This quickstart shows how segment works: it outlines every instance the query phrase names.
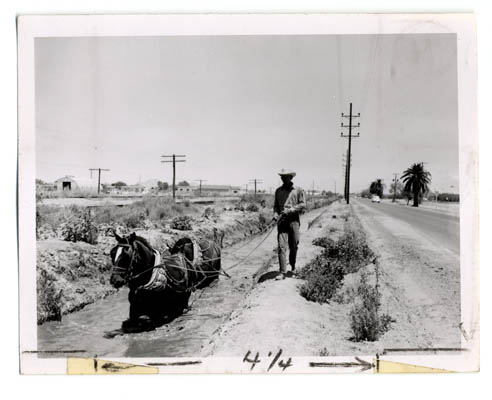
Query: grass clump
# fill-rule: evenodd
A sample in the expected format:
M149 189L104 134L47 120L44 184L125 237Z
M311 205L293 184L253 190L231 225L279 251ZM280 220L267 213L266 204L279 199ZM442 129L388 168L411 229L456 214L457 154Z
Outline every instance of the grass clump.
M250 203L246 208L246 211L253 212L257 212L259 211L259 207L258 204L254 203Z
M192 224L192 219L190 216L184 215L173 218L171 225L170 224L171 229L182 230L191 230L193 229Z
M393 318L386 314L380 314L379 311L381 304L381 295L376 288L367 283L367 277L363 274L361 278L361 282L357 289L357 297L356 302L350 313L351 328L353 333L352 341L376 341L382 335L389 330L391 323L396 322Z
M330 300L342 284L344 275L343 266L338 261L329 259L322 254L318 256L312 261L308 267L302 269L299 276L307 281L300 287L300 294L308 300L313 302L324 303Z
M206 207L203 212L202 215L203 218L209 219L215 221L218 219L218 215L215 209L211 207Z

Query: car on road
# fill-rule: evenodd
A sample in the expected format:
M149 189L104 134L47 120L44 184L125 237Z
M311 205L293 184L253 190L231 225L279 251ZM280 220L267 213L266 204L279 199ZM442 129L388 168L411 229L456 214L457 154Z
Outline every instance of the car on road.
M379 196L375 195L374 194L371 198L371 202L374 203L376 202L379 203L381 202L381 198Z

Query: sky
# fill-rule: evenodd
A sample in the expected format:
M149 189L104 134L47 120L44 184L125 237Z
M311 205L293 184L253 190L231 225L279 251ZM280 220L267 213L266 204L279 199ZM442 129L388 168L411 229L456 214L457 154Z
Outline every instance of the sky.
M278 171L283 168L294 169L297 174L294 182L305 189L340 190L343 184L343 156L347 148L347 139L341 138L341 123L349 123L340 113L348 114L350 102L361 126L352 131L361 135L352 141L351 191L362 190L379 177L389 186L394 173L400 174L414 162L423 162L432 175L431 187L441 191L457 192L459 188L458 147L458 112L456 35L452 34L394 34L388 35L210 36L115 37L81 38L36 38L35 51L36 177L50 182L66 175L89 179L89 168L111 169L102 173L102 182L124 181L129 184L152 179L172 182L172 166L161 162L161 155L186 154L186 162L177 164L177 181L204 179L207 184L229 184L245 187L254 178L262 180L259 188L269 190L279 185Z

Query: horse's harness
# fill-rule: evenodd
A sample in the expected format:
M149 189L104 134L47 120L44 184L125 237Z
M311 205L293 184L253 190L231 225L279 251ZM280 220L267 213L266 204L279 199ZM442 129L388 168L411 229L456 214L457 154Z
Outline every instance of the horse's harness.
M182 256L187 266L183 267L173 266L173 268L185 270L186 276L181 279L178 279L172 276L164 269L162 271L173 290L177 292L190 292L196 290L194 289L206 280L210 274L221 274L230 278L230 277L224 270L214 271L204 271L200 264L203 261L212 261L220 259L222 257L213 258L204 260L201 255L198 258L199 262L196 260L189 260L183 253ZM131 248L131 255L130 262L127 268L124 268L113 264L113 270L120 271L124 271L125 273L124 279L126 283L135 279L147 272L163 266L165 264L154 265L134 275L132 273L136 250L135 245L118 243L116 247ZM197 269L204 277L204 278L192 286L182 291L180 287L188 278L187 274L192 271L196 273ZM194 251L199 251L202 253L210 248L205 249L201 249L199 245L194 246ZM162 260L166 258L165 256L161 256ZM156 252L151 247L151 251Z
M126 283L135 279L147 272L163 266L164 264L154 265L134 275L132 273L133 269L133 265L135 258L136 248L130 244L118 243L117 247L127 248L131 249L131 256L129 264L127 268L124 268L113 264L113 270L119 271L123 271L125 274L124 279ZM183 292L178 288L182 284L187 280L187 275L180 280L173 277L164 269L163 271L165 275L167 280L172 284L174 291ZM193 267L196 267L196 265L186 258L186 256L182 255L187 264ZM174 268L182 269L187 271L192 271L191 269L186 267L180 268L175 266ZM207 273L200 268L202 267L197 267L206 277ZM191 291L195 288L191 287L183 291ZM151 251L155 252L157 251L151 248Z

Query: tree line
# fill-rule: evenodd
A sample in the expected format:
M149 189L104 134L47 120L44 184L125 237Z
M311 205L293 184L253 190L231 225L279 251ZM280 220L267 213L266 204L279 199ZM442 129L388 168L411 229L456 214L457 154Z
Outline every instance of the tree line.
M431 173L424 168L424 162L413 164L403 172L400 178L392 181L389 190L390 198L402 199L406 199L408 204L413 201L412 207L418 207L422 200L426 197L430 200L444 201L455 202L459 202L459 194L449 193L433 193L428 189L432 179ZM361 196L369 198L374 194L382 198L386 186L381 179L377 179L370 183L369 187L361 192Z

